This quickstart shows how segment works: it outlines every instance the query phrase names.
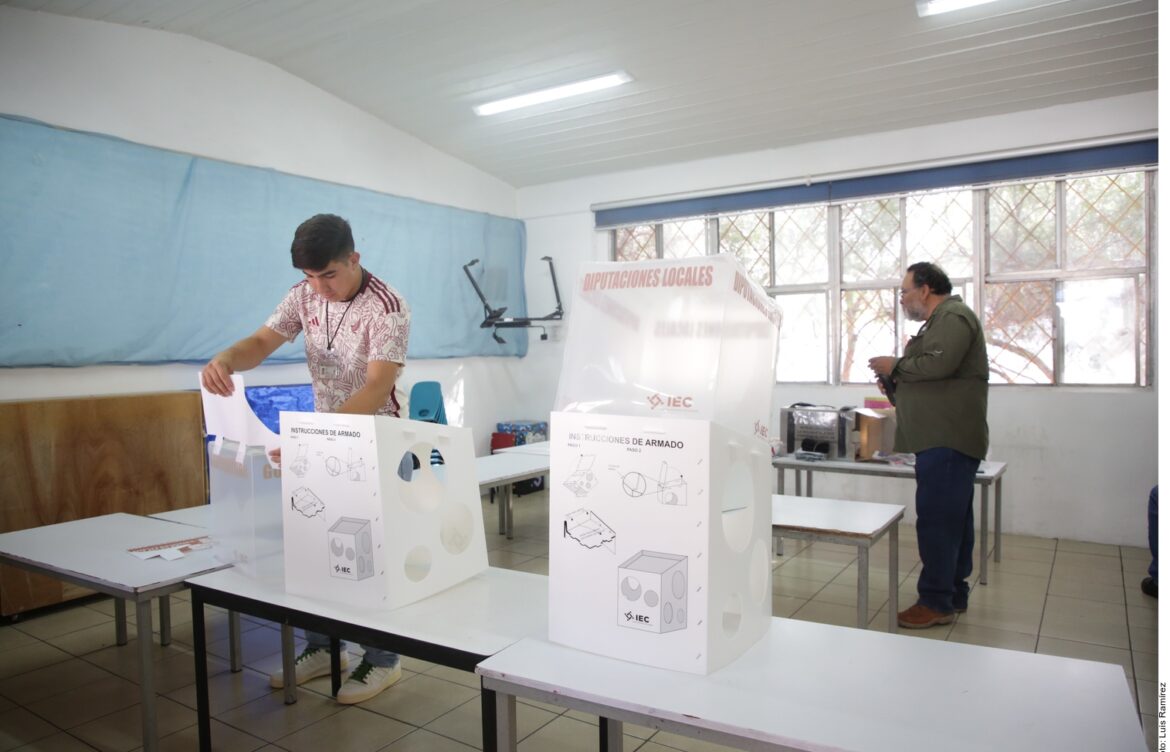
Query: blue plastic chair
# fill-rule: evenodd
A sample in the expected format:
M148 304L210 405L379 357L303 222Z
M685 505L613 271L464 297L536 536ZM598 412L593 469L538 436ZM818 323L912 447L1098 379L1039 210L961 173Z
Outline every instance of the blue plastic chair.
M436 381L424 381L416 383L412 388L409 396L410 414L409 419L446 425L447 421L440 384Z
M409 396L410 412L409 419L446 425L447 421L440 383L433 381L417 382L412 388ZM431 455L431 466L444 464L444 460L437 449L433 449Z

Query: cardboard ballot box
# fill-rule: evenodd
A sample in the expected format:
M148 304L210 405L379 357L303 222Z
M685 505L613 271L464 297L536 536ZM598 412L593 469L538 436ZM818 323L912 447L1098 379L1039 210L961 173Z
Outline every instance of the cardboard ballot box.
M780 314L774 300L751 280L733 255L658 261L584 264L576 285L555 409L560 411L712 420L739 433L768 439Z
M419 600L465 580L487 568L486 546L470 429L380 416L281 412L282 498L285 586L288 592L372 608L391 609Z
M553 412L550 454L549 639L583 650L658 667L705 674L730 662L763 636L771 616L771 470L769 445L752 436L739 434L711 421Z
M264 446L257 445L241 447L230 440L218 439L208 445L208 463L211 522L210 532L213 553L218 560L232 564L241 572L251 577L278 573L282 565L283 527L281 508L281 472L270 463Z
M211 512L210 532L213 553L218 560L232 564L241 572L249 576L279 573L282 562L283 532L281 508L281 472L268 458L267 451L278 447L279 439L257 416L246 400L243 376L232 375L233 393L225 397L212 394L201 388L206 431L215 438L208 444L209 497Z

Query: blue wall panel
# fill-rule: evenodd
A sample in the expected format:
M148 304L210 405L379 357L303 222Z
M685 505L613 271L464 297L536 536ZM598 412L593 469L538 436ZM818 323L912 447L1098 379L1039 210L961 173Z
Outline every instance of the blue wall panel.
M104 136L63 130L17 118L0 117L0 257L7 289L0 299L0 366L203 361L262 324L301 273L290 266L289 247L296 225L315 213L336 213L350 220L363 265L402 293L414 311L409 358L527 354L525 330L503 332L508 344L499 346L479 324L483 310L461 267L475 257L482 287L494 306L507 305L512 315L527 315L524 288L525 226L519 221L148 147ZM274 359L303 360L300 341L280 348Z

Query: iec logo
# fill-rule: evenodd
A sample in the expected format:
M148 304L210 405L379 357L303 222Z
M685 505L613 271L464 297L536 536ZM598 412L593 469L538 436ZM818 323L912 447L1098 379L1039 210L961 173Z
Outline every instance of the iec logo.
M688 396L684 397L665 395L655 393L646 398L652 410L662 406L673 409L685 409L690 410L693 406L693 398Z

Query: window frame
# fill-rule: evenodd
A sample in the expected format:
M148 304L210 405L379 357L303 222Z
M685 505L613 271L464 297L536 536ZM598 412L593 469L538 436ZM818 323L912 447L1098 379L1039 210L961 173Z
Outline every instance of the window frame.
M1158 165L1140 165L998 181L989 183L935 187L921 191L905 191L710 214L639 223L607 229L610 260L618 261L617 234L620 229L638 226L654 227L656 259L664 258L663 224L700 219L706 221L706 256L719 253L721 219L752 213L768 213L769 284L764 289L771 296L820 293L826 295L827 381L776 381L781 385L858 386L869 382L844 381L841 370L843 332L842 299L845 292L857 290L892 290L896 301L902 278L845 282L841 236L841 207L848 203L896 198L899 205L899 258L901 270L909 266L906 232L907 200L910 196L970 189L972 196L972 275L951 278L956 289L970 285L971 299L966 301L985 323L985 287L989 284L1021 282L1052 283L1055 302L1061 299L1066 282L1099 279L1132 279L1136 290L1144 290L1144 306L1139 298L1135 302L1138 325L1135 329L1135 378L1133 382L1089 383L1066 381L1064 355L1067 343L1059 308L1053 309L1052 381L1047 383L994 383L990 386L1116 388L1154 388L1156 384L1156 361L1157 283L1156 274ZM1140 172L1144 178L1143 195L1145 262L1143 266L1118 266L1078 270L1066 270L1066 185L1068 180ZM990 190L998 186L1054 182L1056 267L1052 269L995 273L991 271ZM813 206L825 207L828 281L785 285L776 285L776 212ZM895 355L901 355L909 328L901 307L895 305L894 325Z

